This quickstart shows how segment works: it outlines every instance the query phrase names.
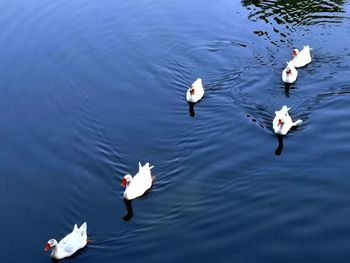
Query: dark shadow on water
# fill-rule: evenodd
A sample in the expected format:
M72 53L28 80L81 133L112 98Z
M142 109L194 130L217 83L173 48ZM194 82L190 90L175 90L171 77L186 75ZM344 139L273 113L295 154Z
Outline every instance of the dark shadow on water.
M278 145L275 151L275 153L277 156L281 155L284 145L283 142L284 136L282 135L277 134L276 136L278 140ZM297 130L299 126L292 126L290 130L293 131Z
M289 97L289 93L291 85L290 83L285 83L285 93L286 97Z
M131 200L123 199L124 201L124 203L126 207L127 213L123 218L124 221L128 221L133 217L133 213L132 202Z
M189 113L191 117L194 117L195 115L194 107L194 103L190 102L188 103L189 105Z
M277 156L281 155L283 148L283 136L281 135L277 135L278 143L278 147L276 148L275 153Z
M341 6L347 1L343 0L301 0L297 1L293 0L242 0L241 2L243 6L250 10L249 19L254 21L261 20L269 24L273 25L276 23L280 25L283 24L296 24L309 25L326 22L333 23L337 23L342 17L338 15L344 13L344 8ZM330 13L338 13L331 17Z
M298 129L298 126L292 126L290 130L293 130L291 131L296 130Z
M342 23L348 17L344 16L345 11L342 5L347 1L343 0L260 0L242 0L241 3L249 11L248 19L255 22L261 21L271 26L268 28L258 28L253 33L256 35L265 39L275 46L285 45L286 41L290 46L294 46L294 41L292 38L292 33L300 26L310 26L320 24L326 24Z
M132 202L133 202L132 200L128 200L124 198L123 199L124 203L126 207L127 213L122 219L125 221L129 221L133 216L134 215L133 211ZM136 199L136 200L143 199L147 198L149 195L153 186L148 190L141 196L137 198ZM153 175L153 181L155 177Z

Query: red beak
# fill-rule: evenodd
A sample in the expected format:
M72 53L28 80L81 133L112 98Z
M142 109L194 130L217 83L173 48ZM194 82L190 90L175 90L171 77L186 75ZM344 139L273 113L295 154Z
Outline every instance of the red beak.
M295 50L294 49L292 53L293 57L297 56L297 51Z
M283 124L282 120L280 118L278 121L278 126Z
M193 87L190 92L193 96L195 93L195 89Z
M46 252L51 249L50 243L49 245L48 242L45 246L44 251Z
M126 181L125 177L124 179L123 177L121 184L121 186L125 187L127 182Z
M287 69L286 73L289 74L291 74L291 69Z

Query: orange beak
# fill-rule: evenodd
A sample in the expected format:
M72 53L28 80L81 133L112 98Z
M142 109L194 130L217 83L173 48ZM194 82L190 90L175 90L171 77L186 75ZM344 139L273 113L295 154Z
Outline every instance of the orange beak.
M45 246L44 251L46 252L51 249L51 247L49 243L48 242Z
M123 177L121 184L121 186L125 187L127 182L126 181L125 177L124 179Z

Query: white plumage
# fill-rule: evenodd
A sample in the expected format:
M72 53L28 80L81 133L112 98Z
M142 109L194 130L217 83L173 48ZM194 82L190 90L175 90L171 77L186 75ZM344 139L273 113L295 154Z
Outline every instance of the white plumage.
M197 102L203 97L204 93L204 89L202 83L202 79L200 78L198 78L191 86L187 91L186 94L186 99L188 102L195 103Z
M283 82L284 82L289 84L295 82L296 78L297 80L298 73L294 66L294 65L293 61L289 61L287 64L287 66L282 72L282 78Z
M301 119L299 119L295 122L293 122L288 112L291 109L284 105L281 109L280 111L276 111L275 114L276 115L273 121L273 128L275 133L281 135L286 135L290 129L294 126L297 126L303 123Z
M146 163L143 167L140 162L139 165L139 172L133 177L129 174L125 175L122 181L122 186L126 186L123 197L128 200L131 200L141 196L149 189L151 188L153 180L153 178L151 174L151 169L155 166L149 166L149 163Z
M302 67L306 65L312 61L310 51L313 49L308 46L310 45L307 45L303 47L304 48L300 51L300 53L298 49L293 49L293 57L294 66L297 68Z
M64 237L59 243L54 239L50 239L47 243L45 247L45 252L52 248L51 256L52 258L57 259L61 259L72 256L74 253L86 246L87 242L88 242L87 235L87 224L85 221L80 227L79 229L76 224L75 224L72 232Z

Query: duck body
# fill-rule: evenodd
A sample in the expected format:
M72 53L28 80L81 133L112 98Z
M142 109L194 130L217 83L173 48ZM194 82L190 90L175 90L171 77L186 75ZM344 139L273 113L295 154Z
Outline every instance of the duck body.
M51 257L58 260L71 256L79 250L85 247L88 241L87 234L87 224L85 221L80 227L79 229L76 224L75 224L72 232L64 237L59 243L54 239L50 239L47 244L45 248L45 251L50 250L48 249L52 248Z
M303 67L308 64L312 61L311 57L310 50L312 50L309 45L307 45L303 47L304 48L300 51L300 53L298 49L294 49L293 52L293 59L294 65L296 68Z
M195 103L199 101L203 97L204 93L204 89L202 84L202 80L201 78L197 78L197 79L186 92L186 100L191 103Z
M126 188L123 195L124 199L129 200L131 200L141 196L149 189L151 188L153 180L153 178L151 174L151 169L155 166L149 166L149 163L146 163L143 167L140 162L139 165L139 170L137 174L133 177L129 174L125 175L122 181L122 185L126 187Z
M290 84L296 81L298 74L298 73L295 67L294 68L294 63L293 61L289 61L287 64L287 66L282 72L282 78L283 82Z
M276 111L275 114L276 115L274 119L273 120L273 128L275 133L279 135L286 135L293 126L297 126L301 124L302 124L302 120L300 119L295 122L293 122L288 112L291 109L284 105L281 109L280 111Z

